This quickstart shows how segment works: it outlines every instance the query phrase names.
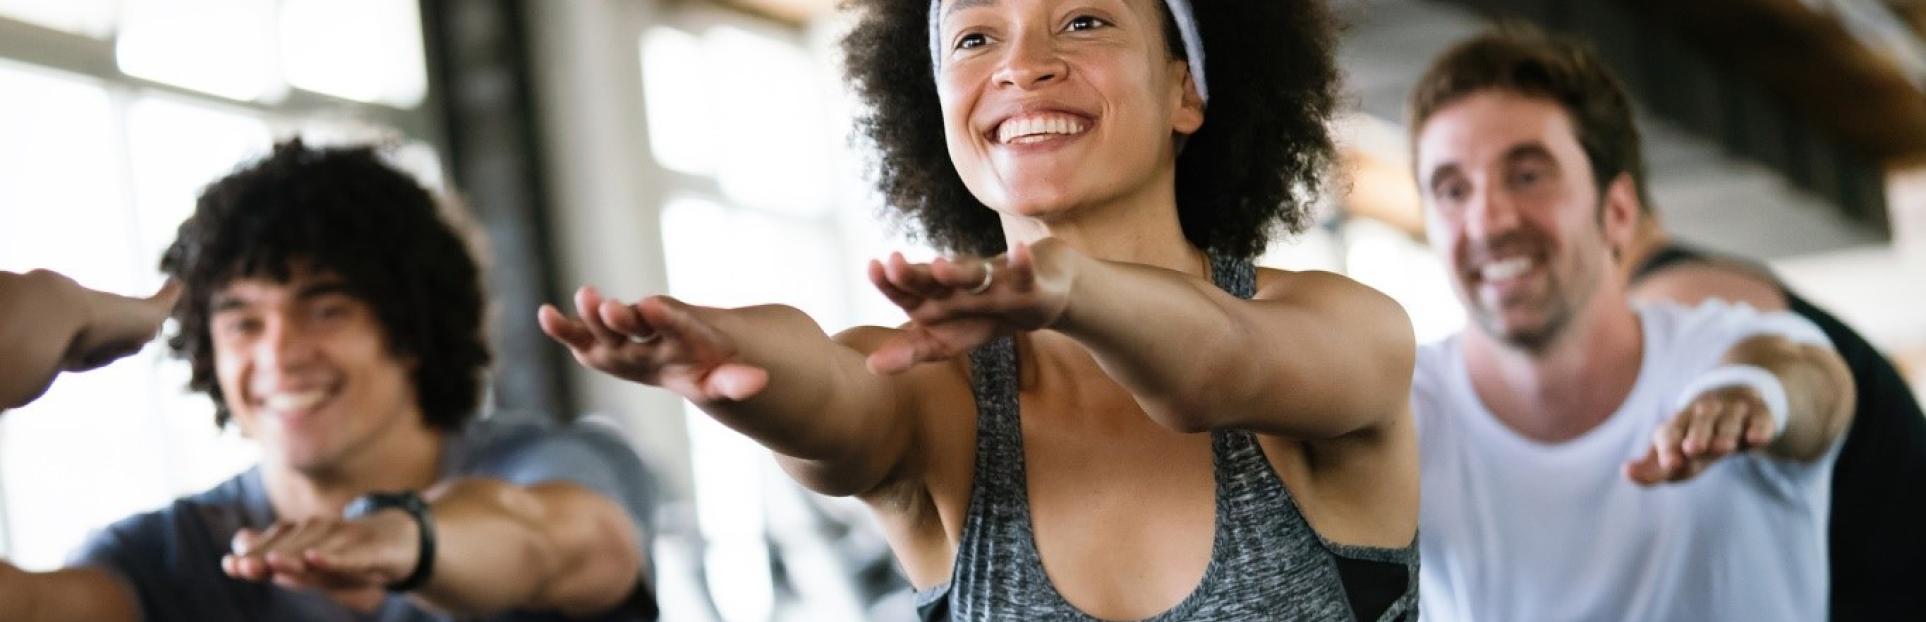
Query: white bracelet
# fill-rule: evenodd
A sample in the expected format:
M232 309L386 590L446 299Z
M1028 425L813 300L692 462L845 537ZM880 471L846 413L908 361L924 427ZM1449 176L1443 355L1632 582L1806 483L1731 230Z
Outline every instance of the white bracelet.
M1776 375L1761 367L1741 364L1726 364L1715 368L1700 375L1681 392L1674 412L1681 411L1704 393L1720 389L1739 387L1751 388L1760 396L1775 424L1773 438L1778 438L1788 425L1788 399L1784 386Z

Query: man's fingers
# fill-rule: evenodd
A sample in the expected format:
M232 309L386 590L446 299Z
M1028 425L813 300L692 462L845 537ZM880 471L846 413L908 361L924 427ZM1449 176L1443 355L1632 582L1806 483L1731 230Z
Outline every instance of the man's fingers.
M1680 450L1683 437L1683 427L1688 415L1682 414L1662 425L1654 431L1652 445L1660 466L1668 470L1674 468L1685 459Z
M1716 423L1726 412L1726 406L1720 401L1707 400L1696 404L1693 410L1693 414L1686 427L1686 436L1682 445L1683 452L1689 457L1703 456L1710 449L1714 436Z
M1666 469L1660 464L1656 450L1648 450L1646 454L1638 459L1627 461L1624 467L1625 476L1637 485L1650 486L1664 482L1667 478Z
M1746 446L1744 435L1747 422L1759 414L1747 405L1741 403L1733 405L1714 423L1713 440L1709 455L1717 457L1733 453Z
M262 531L243 530L237 533L234 543L236 547L234 552L243 555L251 555L274 545L289 535L295 529L291 523L277 523Z
M381 572L378 560L366 548L347 548L343 549L317 548L303 551L303 561L314 574L331 576L337 579L355 577L360 579L346 582L351 584L368 583L384 584L400 578L387 577Z
M1748 447L1764 447L1770 444L1778 431L1778 424L1769 411L1759 408L1753 408L1745 421L1744 428L1745 439Z
M284 550L278 549L266 552L261 558L265 561L269 569L276 575L287 575L304 574L310 572L303 555L297 552L300 549L290 549Z
M234 554L230 554L223 557L222 562L223 571L230 576L239 579L249 581L262 581L268 579L270 574L264 562L258 558L251 557Z

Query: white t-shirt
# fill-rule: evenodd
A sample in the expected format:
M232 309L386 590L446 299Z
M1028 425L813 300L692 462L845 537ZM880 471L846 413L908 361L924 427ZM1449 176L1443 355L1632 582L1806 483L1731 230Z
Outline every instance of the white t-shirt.
M1830 344L1815 325L1789 313L1761 313L1748 306L1711 302L1692 309L1666 304L1639 309L1645 347L1635 386L1617 412L1593 429L1570 441L1547 445L1520 435L1494 417L1474 393L1458 336L1420 348L1412 400L1421 435L1421 612L1426 622L1559 621L1819 621L1827 617L1827 531L1830 478L1839 443L1822 459L1808 464L1776 460L1754 453L1729 456L1687 482L1643 488L1625 478L1622 463L1645 454L1655 427L1669 420L1687 383L1718 364L1729 348L1755 334L1779 334L1803 343Z

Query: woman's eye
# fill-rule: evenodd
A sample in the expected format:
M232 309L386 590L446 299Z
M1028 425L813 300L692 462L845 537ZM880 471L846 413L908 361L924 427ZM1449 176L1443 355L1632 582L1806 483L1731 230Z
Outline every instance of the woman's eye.
M970 34L962 37L957 41L956 49L971 49L983 45L987 43L987 38L980 34Z
M1068 26L1068 30L1075 31L1088 30L1109 25L1107 21L1093 16L1080 16L1071 20Z

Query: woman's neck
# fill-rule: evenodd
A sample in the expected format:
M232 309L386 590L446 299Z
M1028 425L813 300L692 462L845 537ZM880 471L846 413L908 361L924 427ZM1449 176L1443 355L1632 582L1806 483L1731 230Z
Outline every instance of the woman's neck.
M1001 219L1006 240L1011 244L1033 242L1047 237L1058 239L1084 255L1103 260L1156 266L1202 277L1206 269L1202 254L1184 235L1175 203L1174 178L1160 183L1149 184L1145 191L1103 203L1066 209L1047 218L1034 218L1004 213Z

